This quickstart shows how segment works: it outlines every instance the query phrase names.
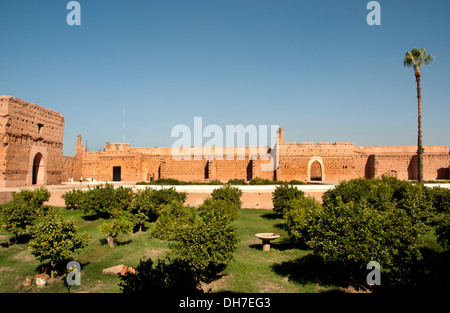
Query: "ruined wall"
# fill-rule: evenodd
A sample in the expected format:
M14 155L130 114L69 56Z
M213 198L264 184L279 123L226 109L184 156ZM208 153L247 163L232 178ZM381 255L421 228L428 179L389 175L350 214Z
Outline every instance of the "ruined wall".
M113 167L121 167L121 181L148 181L160 178L173 178L184 181L195 181L202 182L216 180L225 182L231 179L243 179L248 181L257 177L267 179L289 181L293 180L304 181L316 180L334 182L362 177L373 178L387 174L402 179L417 179L416 146L368 147L356 147L351 143L284 143L284 132L280 130L278 140L278 159L263 160L259 151L254 155L254 148L233 147L230 151L231 159L227 159L227 148L218 149L214 154L215 158L202 156L202 152L193 148L183 151L185 159L177 160L173 158L171 148L132 148L128 143L107 143L102 152L91 152L82 146L81 135L77 140L77 153L73 160L66 161L74 173L78 171L84 177L93 177L97 180L113 181ZM428 180L437 179L445 179L449 177L449 152L447 146L426 146L424 160L424 178ZM271 153L268 147L261 152ZM277 165L276 170L272 170L275 162ZM196 155L200 155L200 159L196 159Z
M358 147L359 152L369 154L373 160L373 176L378 178L384 175L390 175L403 180L415 180L418 178L417 167L417 146L388 146L386 147ZM423 163L424 171L423 175L425 180L445 179L449 178L448 163L449 165L448 146L424 146L424 152Z
M64 175L64 161L62 151L62 141L64 133L64 117L59 113L10 96L0 96L0 139L1 143L0 160L1 169L0 180L0 186L7 187L25 186L35 184L39 185L50 184L60 184Z
M354 177L356 167L354 157L354 147L352 143L303 143L299 144L295 143L285 143L280 145L280 161L276 175L278 180L292 180L307 181L311 179L311 167L313 167L314 175L318 175L318 172L321 171L321 180L333 181L349 179Z

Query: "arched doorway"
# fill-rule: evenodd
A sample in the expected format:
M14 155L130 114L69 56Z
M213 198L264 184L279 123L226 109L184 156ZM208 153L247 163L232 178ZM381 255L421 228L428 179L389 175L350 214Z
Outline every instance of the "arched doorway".
M34 158L33 160L32 175L32 184L35 185L44 185L45 166L43 157L41 153L37 153Z
M325 168L324 163L321 157L317 156L313 157L311 157L308 162L307 169L307 176L310 181L326 181L325 172Z
M322 169L321 165L318 161L314 161L311 165L310 172L310 180L313 181L322 181Z

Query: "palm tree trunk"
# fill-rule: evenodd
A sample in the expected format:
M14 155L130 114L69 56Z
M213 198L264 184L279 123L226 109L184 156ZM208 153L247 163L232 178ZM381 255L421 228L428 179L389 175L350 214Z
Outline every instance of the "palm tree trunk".
M421 75L420 70L416 67L415 74L417 86L418 109L418 148L417 152L418 162L418 182L423 185L423 157L424 149L422 143L422 123L421 100Z

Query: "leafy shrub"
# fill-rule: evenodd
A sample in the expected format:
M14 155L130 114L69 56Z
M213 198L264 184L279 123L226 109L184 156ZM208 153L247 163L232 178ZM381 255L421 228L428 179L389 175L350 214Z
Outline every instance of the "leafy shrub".
M122 211L115 213L109 221L105 222L99 227L100 231L106 235L107 241L111 248L114 248L114 242L120 234L129 234L133 231L134 225L133 218L129 212Z
M231 201L232 200L216 199L209 198L204 201L202 205L200 205L198 209L203 212L213 212L224 215L228 216L232 221L238 220L240 215L240 209L236 203Z
M361 270L370 261L376 261L380 263L383 270L399 281L406 277L412 264L416 264L421 258L420 248L423 242L422 238L427 230L426 223L430 215L430 201L425 190L422 186L403 181L390 177L384 177L380 179L357 179L341 183L333 190L327 191L323 198L324 202L323 208L310 225L308 230L310 238L308 243L315 253L326 261L342 266L352 272L357 269Z
M330 204L337 201L338 196L340 200L345 203L354 202L360 202L363 198L369 203L380 203L384 200L390 202L392 198L394 190L388 185L382 184L382 180L359 178L341 182L336 187L325 192L322 198L324 203ZM383 190L378 189L380 185Z
M13 196L13 201L18 200L24 201L28 206L36 210L39 215L40 211L43 207L44 202L48 201L50 197L50 192L44 188L40 188L35 190L22 189L19 193L14 193Z
M258 177L251 179L249 182L250 185L271 185L275 183L272 180L259 178L260 177Z
M246 183L245 179L230 179L227 183L227 184L232 185L247 185L247 181Z
M429 195L432 200L433 206L437 213L438 218L438 222L436 228L436 234L438 242L445 248L450 248L450 189L439 187L429 188Z
M178 234L185 231L193 221L195 217L195 213L188 208L184 207L182 203L177 201L175 201L170 204L167 204L162 207L160 214L151 232L152 236L160 239L167 240L175 240L178 238Z
M172 178L160 178L154 181L150 182L151 184L160 185L185 185L189 183L187 182L182 181Z
M223 183L219 180L215 179L215 180L210 181L206 183L203 184L207 185L223 185ZM195 182L194 184L196 184Z
M87 214L93 214L99 217L108 218L116 212L116 211L129 210L133 200L134 194L131 188L120 186L116 188L111 184L104 184L106 185L101 185L90 188L86 191L74 190L67 192L62 196L66 203L66 207L70 208L83 210Z
M169 255L177 259L191 268L197 280L203 280L207 281L211 279L232 260L234 260L234 252L237 247L238 238L236 229L230 225L230 221L229 217L211 212L204 212L189 225L183 232L179 232L179 235L176 241L169 244L170 251Z
M29 251L35 256L37 260L42 262L46 261L50 261L51 275L53 278L53 270L56 264L57 263L67 260L71 255L80 251L87 245L90 239L90 235L86 234L77 234L74 221L72 220L67 221L63 219L61 212L50 211L49 213L45 215L40 223L30 228L31 238L29 242Z
M281 215L283 215L287 206L287 202L293 199L299 199L304 197L304 192L300 190L297 187L284 183L276 187L272 195L272 200L274 208L273 209L274 213Z
M326 204L336 203L337 199L341 199L344 203L365 201L371 206L380 210L385 206L393 204L397 207L406 210L410 216L421 219L428 222L432 212L432 203L428 195L427 188L421 185L399 180L393 177L385 176L380 179L367 179L365 178L355 179L345 182L341 182L336 188L328 190L323 196L323 202Z
M242 195L242 191L239 188L230 186L231 185L225 185L225 186L215 189L212 191L211 196L213 200L223 200L228 201L234 203L240 210L241 208L242 203L240 199Z
M33 191L25 189L13 194L13 198L11 202L5 205L0 208L0 222L1 228L4 228L8 232L13 234L15 240L26 231L28 227L32 225L38 217L43 215L44 213L43 203L49 200L50 194L47 190L41 188Z
M150 188L146 188L137 192L134 201L132 205L132 210L133 214L141 214L145 216L145 220L151 221L155 221L159 217L161 209L166 205L170 204L175 201L176 202L184 203L188 194L184 192L178 192L172 187L170 188L161 189L159 190Z
M292 180L288 182L290 185L305 185L309 183L305 182L296 180Z
M397 208L392 204L375 210L367 201L345 203L337 198L337 201L325 206L314 223L310 235L309 245L317 255L321 256L325 261L340 265L351 271L360 270L370 261L378 261L384 270L398 277L406 273L413 263L421 259L420 248L422 244L422 237L426 231L425 224L419 220L415 220L404 210Z
M72 190L67 192L62 195L61 198L64 199L66 207L69 209L79 209L79 206L82 201L85 194L81 189L74 189Z
M450 213L445 213L447 214L442 214L441 220L439 222L436 228L436 232L437 240L442 246L446 248L450 248Z
M428 188L428 195L432 202L432 204L437 213L450 213L450 189L441 187L434 187L432 188Z
M142 294L184 294L201 293L201 290L193 272L185 263L183 263L176 259L175 260L163 259L156 262L149 258L140 261L139 265L135 268L135 274L129 274L125 276L121 276L121 281L119 286L123 293Z
M294 198L285 202L284 217L284 224L286 227L289 236L292 241L304 245L310 241L310 236L311 228L320 213L322 209L322 205L318 201L311 197L302 197L298 198Z

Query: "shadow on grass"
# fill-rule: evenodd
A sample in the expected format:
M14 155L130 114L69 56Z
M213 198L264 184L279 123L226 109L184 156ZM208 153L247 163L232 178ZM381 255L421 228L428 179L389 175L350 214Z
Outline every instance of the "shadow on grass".
M352 286L358 289L365 289L374 292L384 293L417 291L424 292L436 292L440 293L449 291L450 287L448 283L450 280L450 250L439 252L424 247L421 251L423 258L411 267L401 276L392 276L392 274L385 272L381 272L381 286L368 286L366 282L366 276L370 272L363 269L352 273L346 269L333 264L324 263L322 259L314 254L310 254L292 261L288 261L272 265L272 270L277 274L299 284L315 283L325 287L327 285L345 288Z
M260 216L263 218L271 220L280 219L282 219L282 215L281 217L279 214L271 212L272 213L266 213Z
M114 246L122 246L130 244L132 241L132 239L123 240L123 241L116 239L114 239ZM108 245L106 238L100 238L99 241L100 245Z
M100 217L100 216L93 214L95 215L83 215L81 218L86 221L95 221L101 218Z
M286 277L293 282L301 284L312 283L316 283L320 285L333 285L341 287L347 287L348 283L349 275L336 266L328 264L325 264L321 258L312 254L310 254L295 260L283 262L272 266L273 271L280 276Z
M31 235L29 234L22 234L17 237L17 238L13 236L6 241L0 243L0 247L1 246L5 248L9 248L11 245L18 244L25 244L29 242L31 238Z
M271 242L270 245L271 249L282 251L290 250L295 249L308 249L307 245L302 245L295 243L292 242L287 239L284 240L276 241ZM261 243L249 245L249 247L253 249L262 250L262 241Z
M416 289L424 289L437 291L450 290L450 250L440 252L427 248L423 248L421 251L423 259L415 265L412 271L409 286Z

